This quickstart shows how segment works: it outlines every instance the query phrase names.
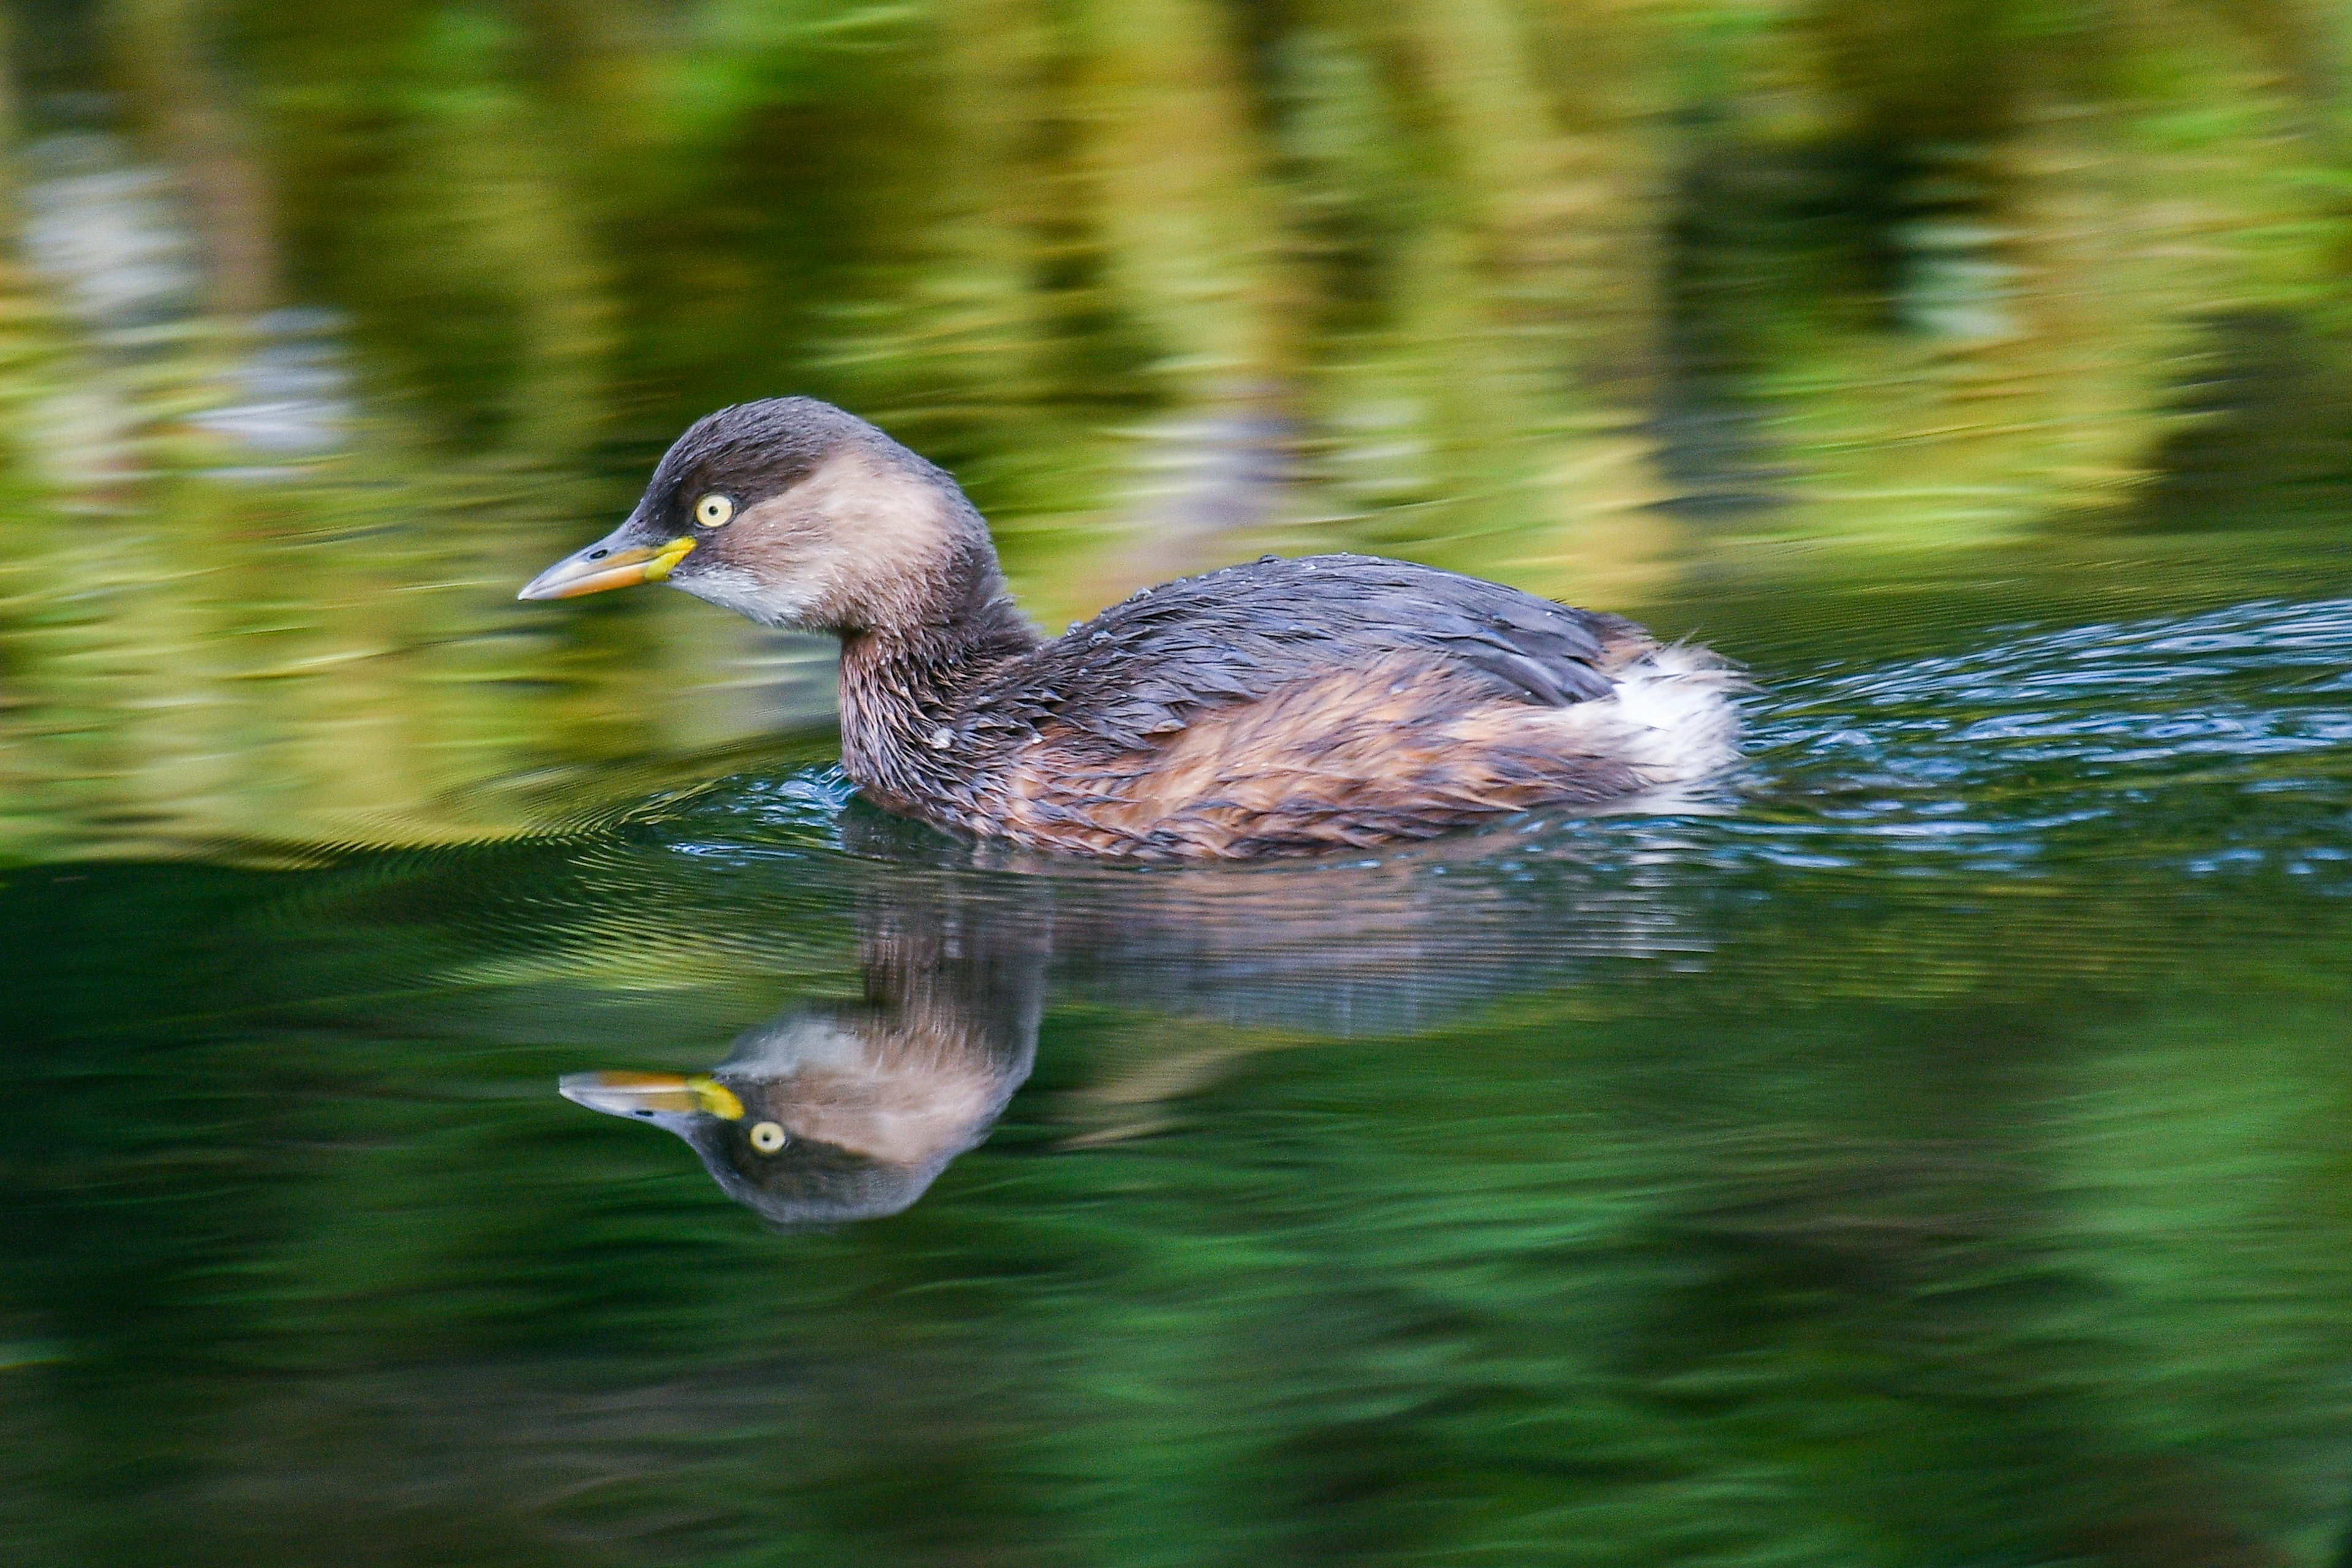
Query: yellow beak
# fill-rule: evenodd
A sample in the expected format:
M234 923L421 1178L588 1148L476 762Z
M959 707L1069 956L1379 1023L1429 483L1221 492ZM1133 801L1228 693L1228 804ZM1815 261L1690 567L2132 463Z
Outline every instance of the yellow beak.
M559 1091L566 1098L593 1110L624 1117L703 1112L729 1121L741 1120L746 1110L734 1092L707 1074L685 1075L613 1071L566 1074L560 1079Z
M543 600L578 596L646 583L657 583L667 578L678 563L696 547L696 539L686 535L656 546L615 547L609 537L554 563L523 587L517 597L523 600Z

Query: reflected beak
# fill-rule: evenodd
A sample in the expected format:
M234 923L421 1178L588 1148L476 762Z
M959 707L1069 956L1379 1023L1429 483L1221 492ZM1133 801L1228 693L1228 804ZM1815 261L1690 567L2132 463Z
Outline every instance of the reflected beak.
M679 537L656 546L619 544L618 541L630 526L625 524L614 533L554 563L525 585L517 596L522 600L542 600L572 597L637 584L662 582L697 544L693 537Z
M705 1073L692 1076L633 1072L586 1072L562 1075L558 1089L564 1098L605 1114L641 1119L702 1113L730 1121L740 1120L745 1113L741 1101L730 1089Z

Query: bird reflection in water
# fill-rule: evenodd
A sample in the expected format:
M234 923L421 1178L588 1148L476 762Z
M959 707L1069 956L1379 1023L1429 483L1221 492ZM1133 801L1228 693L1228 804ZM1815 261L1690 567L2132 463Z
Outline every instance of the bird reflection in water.
M1501 996L1570 984L1594 961L1689 957L1705 950L1678 896L1672 830L1635 833L1596 849L1570 819L1557 830L1433 843L1371 860L1238 871L1031 871L961 862L943 839L853 813L861 887L841 889L856 909L863 998L802 1007L739 1037L727 1059L703 1075L579 1072L562 1079L564 1096L600 1112L654 1122L688 1142L729 1195L784 1229L881 1217L913 1205L956 1156L981 1143L1033 1068L1050 959L1056 986L1145 1016L1136 1030L1118 1030L1098 1082L1063 1097L1075 1121L1061 1147L1086 1147L1165 1128L1164 1102L1219 1079L1236 1058L1276 1046L1419 1032ZM698 916L743 930L751 911L709 910ZM707 883L678 892L689 905Z
M862 999L799 1008L738 1037L729 1058L704 1075L583 1071L563 1077L562 1094L596 1111L650 1121L686 1140L729 1196L787 1229L877 1217L902 1211L919 1198L954 1157L982 1142L1034 1063L1046 943L1042 927L972 902L889 904L869 896L861 910Z

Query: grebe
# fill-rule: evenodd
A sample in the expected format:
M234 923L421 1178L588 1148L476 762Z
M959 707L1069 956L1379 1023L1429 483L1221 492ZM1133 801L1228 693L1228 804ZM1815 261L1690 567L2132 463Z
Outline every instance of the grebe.
M937 826L1051 851L1150 859L1260 858L1426 837L1547 804L1592 805L1702 779L1735 760L1737 671L1702 648L1662 644L1633 622L1454 573L1360 554L1269 557L1145 590L1048 641L1013 606L985 521L949 475L866 422L824 402L796 397L742 404L703 417L669 447L631 516L608 536L551 566L520 591L529 601L662 581L766 625L838 636L843 771L877 805Z

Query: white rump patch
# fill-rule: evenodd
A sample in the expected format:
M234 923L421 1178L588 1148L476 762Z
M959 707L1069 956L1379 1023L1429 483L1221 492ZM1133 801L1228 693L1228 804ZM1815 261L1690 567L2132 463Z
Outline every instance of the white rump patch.
M1647 790L1694 784L1733 765L1738 759L1739 715L1731 697L1749 687L1741 671L1706 649L1677 643L1643 656L1614 672L1615 689L1610 696L1541 713L1536 721L1562 732L1580 751L1626 763L1640 775Z

